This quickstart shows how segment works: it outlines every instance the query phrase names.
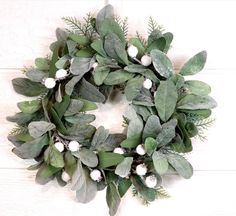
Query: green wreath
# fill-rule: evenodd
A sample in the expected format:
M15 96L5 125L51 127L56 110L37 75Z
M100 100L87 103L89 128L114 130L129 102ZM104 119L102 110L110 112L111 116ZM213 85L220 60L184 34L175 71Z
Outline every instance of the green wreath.
M35 98L31 101L24 101L17 104L20 112L7 119L18 124L9 135L9 139L15 146L12 151L22 159L34 159L38 162L28 169L38 169L35 180L42 185L55 178L62 187L70 182L79 202L86 203L92 200L98 191L106 188L107 193L106 197L110 215L116 215L120 200L132 185L134 192L146 202L151 202L160 197L167 195L161 185L163 175L176 173L185 178L190 178L193 173L192 165L183 157L184 153L192 151L191 137L202 136L202 129L211 122L211 109L216 106L216 102L209 96L210 88L206 83L196 80L185 81L184 76L193 75L202 70L206 61L206 51L201 51L184 64L179 73L174 71L171 61L166 55L171 45L173 35L169 32L164 33L161 27L151 18L149 22L149 35L147 40L143 39L138 33L136 37L127 39L127 19L123 20L114 15L112 5L106 5L95 18L89 14L82 23L75 18L67 17L62 19L69 25L70 29L65 31L60 29L56 31L57 41L50 45L52 57L35 59L35 67L25 68L24 72L27 78L14 78L12 83L16 93ZM102 126L96 128L89 123L95 121L95 116L86 112L97 108L96 103L105 103L114 89L122 91L130 103L130 109L123 123L125 128L123 133L111 134Z

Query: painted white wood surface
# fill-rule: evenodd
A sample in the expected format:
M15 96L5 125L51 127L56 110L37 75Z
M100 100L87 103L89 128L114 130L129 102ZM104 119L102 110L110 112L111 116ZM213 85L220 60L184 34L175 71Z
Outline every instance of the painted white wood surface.
M209 56L205 71L192 78L208 82L212 87L212 95L217 101L219 106L213 113L216 120L213 126L208 132L208 140L204 143L196 141L194 145L194 151L187 156L195 168L195 173L191 180L186 180L173 176L165 180L164 184L172 196L171 199L158 201L147 208L143 206L129 193L122 202L118 216L128 215L132 209L136 216L147 214L155 214L169 216L175 215L229 216L236 216L236 210L234 206L234 195L236 191L235 183L236 179L235 134L235 126L236 118L234 114L235 82L236 78L235 69L236 32L234 23L236 19L236 1L147 1L143 0L133 1L109 0L114 6L118 14L122 16L129 16L130 33L135 33L136 28L144 35L148 18L151 15L165 26L166 30L173 32L175 37L172 50L169 55L174 61L177 69L188 57L205 48ZM8 132L14 125L6 121L5 117L17 111L16 102L25 98L13 92L11 85L11 79L22 75L19 68L33 63L34 58L48 54L48 45L55 39L54 32L55 28L64 26L60 18L64 16L74 16L81 17L89 11L97 12L107 1L91 0L87 1L63 0L32 1L28 0L0 0L0 97L0 216L26 216L51 215L53 210L55 215L94 215L103 216L108 215L105 200L105 192L100 192L94 201L87 205L78 204L74 200L74 193L70 191L69 187L61 188L54 182L42 187L34 183L34 172L24 169L33 161L24 161L14 156L11 152L12 147L6 138ZM97 125L102 124L114 132L121 131L121 117L127 104L122 100L117 103L101 106L97 114ZM221 83L225 78L228 82Z

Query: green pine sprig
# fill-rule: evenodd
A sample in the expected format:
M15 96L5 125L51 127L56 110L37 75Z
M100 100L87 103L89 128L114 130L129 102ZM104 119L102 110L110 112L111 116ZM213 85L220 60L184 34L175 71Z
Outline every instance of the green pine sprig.
M128 17L125 17L123 20L120 16L116 15L114 18L117 23L118 23L124 34L125 38L127 38L128 34Z
M163 26L158 24L154 19L153 17L149 17L148 24L148 34L150 35L154 30L158 30L163 33L165 30Z
M67 29L70 33L71 31L73 32L84 35L85 36L91 37L95 31L93 26L92 23L93 15L92 17L91 13L88 13L86 17L83 18L83 21L85 22L82 22L75 17L63 17L62 20L68 25L69 29Z
M28 131L28 130L27 126L23 126L17 125L15 128L11 129L11 131L9 133L10 136L15 136L21 134L29 132Z

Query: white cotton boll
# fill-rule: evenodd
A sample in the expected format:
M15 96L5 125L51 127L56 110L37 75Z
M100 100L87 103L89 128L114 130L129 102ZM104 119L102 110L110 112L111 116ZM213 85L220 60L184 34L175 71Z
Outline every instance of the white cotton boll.
M146 174L147 172L147 168L145 164L139 164L136 168L136 173L140 176L142 176Z
M118 148L115 148L113 152L119 154L124 154L124 149L122 148L116 147Z
M78 151L80 147L80 144L76 141L70 141L68 145L69 150L73 152L76 151Z
M137 154L141 155L145 155L146 152L143 145L141 144L137 146L136 149Z
M152 188L154 188L157 184L157 178L153 175L148 176L145 180L145 183L147 187Z
M64 171L63 170L61 177L61 179L65 182L69 182L71 178L70 177L68 173Z
M144 55L143 57L142 55L141 62L143 66L149 66L152 62L152 60L150 56L146 55Z
M96 61L94 64L93 62L92 68L96 69L95 68L99 65L98 64Z
M152 86L152 81L150 79L146 79L143 83L143 87L147 89L150 89Z
M131 58L135 58L137 56L138 52L138 51L137 47L136 47L132 45L130 45L127 50L128 54Z
M60 69L56 71L56 73L55 77L58 79L60 79L66 77L68 75L66 70L64 69Z
M95 169L91 171L90 176L93 181L100 181L102 179L101 172L99 170Z
M56 142L54 145L56 149L60 152L63 152L64 150L64 144L60 142Z
M46 78L44 82L45 87L49 89L51 89L55 87L56 83L55 79L51 78Z

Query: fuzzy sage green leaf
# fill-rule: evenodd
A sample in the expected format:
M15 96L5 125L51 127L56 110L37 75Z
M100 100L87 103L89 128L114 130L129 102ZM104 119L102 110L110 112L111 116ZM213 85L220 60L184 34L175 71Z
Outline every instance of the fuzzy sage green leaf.
M166 81L161 81L161 82L157 90L157 92L155 98L155 105L159 115L162 121L166 122L171 116L174 112L176 105L176 104L178 97L177 91L175 86L172 81L168 80Z

